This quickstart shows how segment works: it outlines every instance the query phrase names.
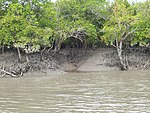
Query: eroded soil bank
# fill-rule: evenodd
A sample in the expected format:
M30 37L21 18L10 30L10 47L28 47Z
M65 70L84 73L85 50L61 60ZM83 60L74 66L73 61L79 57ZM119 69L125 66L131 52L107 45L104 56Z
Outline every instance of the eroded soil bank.
M91 50L85 49L63 49L58 53L54 54L54 52L52 51L46 51L44 52L42 58L40 53L35 53L27 55L26 55L22 53L22 61L18 63L18 56L16 51L6 51L5 53L1 54L0 55L0 67L1 71L0 74L1 76L5 76L9 73L5 73L4 71L17 75L21 76L24 75L46 75L61 74L70 71L80 71L84 72L91 71L102 71L119 70L119 62L117 54L115 49L111 48L100 48L95 50L89 49ZM133 48L125 51L124 57L125 55L130 68L131 69L149 69L150 67L150 49L146 48ZM27 59L29 60L27 62L26 58Z

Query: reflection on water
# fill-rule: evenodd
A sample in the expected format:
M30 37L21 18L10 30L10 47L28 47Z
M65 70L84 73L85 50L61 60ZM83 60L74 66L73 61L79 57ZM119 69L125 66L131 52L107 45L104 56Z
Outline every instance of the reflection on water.
M70 73L66 75L55 76L35 77L11 78L0 78L0 112L7 113L49 113L146 113L150 112L150 71L135 71L123 72L121 73L118 71L114 72L88 73Z

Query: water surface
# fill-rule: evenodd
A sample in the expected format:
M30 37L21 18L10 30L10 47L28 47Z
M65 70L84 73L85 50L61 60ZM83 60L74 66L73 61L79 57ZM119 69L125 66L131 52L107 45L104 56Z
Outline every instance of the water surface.
M7 113L149 113L150 111L150 71L131 71L125 72L115 71L113 72L87 73L69 73L65 75L50 76L36 77L10 78L0 78L0 112Z

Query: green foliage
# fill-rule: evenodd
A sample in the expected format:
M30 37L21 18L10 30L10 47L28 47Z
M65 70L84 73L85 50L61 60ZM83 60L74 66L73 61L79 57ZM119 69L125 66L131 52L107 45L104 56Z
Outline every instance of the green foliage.
M41 27L49 27L53 29L55 29L56 25L56 13L57 13L55 9L54 4L50 2L49 2L45 4L42 4L41 6L42 8L40 12L40 16L38 18L39 23Z
M0 21L0 38L1 44L8 45L14 45L12 44L16 42L19 39L15 36L24 29L28 24L25 19L22 15L23 12L22 7L21 5L17 4L12 4L9 8L7 13L8 14L4 16Z
M80 37L80 39L85 41L87 45L91 43L93 44L97 42L96 40L98 39L99 29L101 29L102 25L102 24L104 21L105 14L103 8L104 10L105 3L104 1L90 0L85 1L83 0L64 0L60 0L56 2L57 20L58 25L57 26L63 25L61 28L63 29L64 33L67 33L64 35L68 37L64 38L65 39L69 38L71 35L69 34L74 34L75 36L75 33L84 31L86 36L86 40L85 37ZM64 24L58 23L62 21L66 24Z
M85 46L92 44L96 44L100 39L106 43L106 44L113 45L118 41L123 41L123 43L127 43L133 45L138 43L143 46L148 46L150 42L150 5L149 7L150 2L148 1L131 5L125 0L115 0L114 4L109 4L104 0L57 0L56 3L53 3L48 0L31 0L33 1L25 0L20 1L16 0L0 0L0 46L10 46L18 48L18 47L27 52L35 52L40 50L41 48L50 47L55 44L55 46L59 46L69 38L78 36L77 38L84 42Z
M150 1L147 1L144 3L137 4L137 15L139 19L139 21L136 25L138 28L136 32L135 36L132 42L132 44L134 44L139 43L141 47L142 46L149 46L150 42Z
M29 26L25 28L22 32L18 33L18 36L16 36L20 38L19 39L17 43L15 43L15 47L19 47L25 50L26 53L30 53L39 51L41 46L51 46L50 41L51 40L50 37L51 36L53 31L51 29L47 28L43 29L38 27L29 25Z
M105 24L104 23L104 27L102 31L103 33L104 31L104 35L100 38L107 44L114 45L117 39L118 42L122 41L129 40L131 34L135 32L136 29L135 24L137 24L138 20L137 16L135 15L130 7L131 6L126 6L126 4L124 4L124 2L117 0L116 0L114 4L113 3L112 13L109 17Z
M13 46L17 48L21 48L27 52L27 53L39 51L41 46L51 46L51 37L53 33L53 30L50 28L41 28L36 25L39 25L34 23L37 23L35 17L32 12L32 10L30 13L28 9L26 10L27 12L24 11L24 7L20 4L16 3L18 4L11 4L7 12L7 15L2 18L0 22L0 37L1 45L6 45Z

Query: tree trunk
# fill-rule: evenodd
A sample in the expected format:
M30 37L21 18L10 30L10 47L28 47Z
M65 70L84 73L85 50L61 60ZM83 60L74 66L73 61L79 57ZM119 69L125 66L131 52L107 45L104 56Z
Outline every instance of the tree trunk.
M17 47L18 56L19 58L19 62L21 62L21 55L19 47Z
M43 47L45 48L41 51L40 60L43 61L43 53L46 49L46 47Z
M59 39L56 39L54 45L54 55L56 53L60 50L61 46L61 41L60 43Z
M3 54L5 50L4 45L2 45L1 50L2 54Z
M127 70L127 68L123 60L122 54L121 50L116 51L118 52L119 62L120 60L120 66L121 70Z
M128 69L126 65L125 64L125 63L123 59L122 52L122 41L118 42L116 40L117 45L116 43L117 46L116 46L119 59L120 62L120 66L121 70L127 70Z
M59 51L60 50L60 46L59 45L55 45L54 49L55 53Z
M29 62L28 52L27 54L26 52L26 61Z

